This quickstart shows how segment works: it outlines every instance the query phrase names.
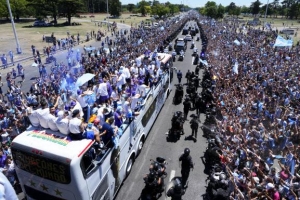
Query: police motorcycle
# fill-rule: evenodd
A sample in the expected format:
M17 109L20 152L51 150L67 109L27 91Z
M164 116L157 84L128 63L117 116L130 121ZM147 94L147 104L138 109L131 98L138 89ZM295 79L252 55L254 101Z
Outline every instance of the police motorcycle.
M177 177L174 177L170 182L168 186L168 189L166 195L172 199L170 200L182 200L182 196L185 194L185 190L182 184L181 178Z
M171 120L172 127L169 129L167 139L171 139L171 138L176 140L176 141L180 139L180 136L184 134L184 130L183 125L185 121L183 113L180 111L176 111L173 115L172 119Z
M157 157L155 161L151 159L151 163L149 169L149 174L145 174L147 175L143 178L144 180L145 186L141 194L140 199L143 200L155 200L160 198L165 190L164 179L167 175L166 168L167 163L164 158L158 157Z
M198 50L195 46L193 49L193 54L192 55L193 57L197 55L198 54Z
M180 104L182 101L183 96L184 94L183 85L181 84L175 84L176 88L174 97L173 98L173 104L176 105Z
M176 60L176 56L177 54L175 50L172 52L172 57L174 63Z
M171 41L168 46L168 50L171 51L173 50L172 43Z
M193 49L195 47L194 40L191 45L191 49Z
M184 59L184 51L182 50L181 49L180 54L178 60L179 61L183 61Z
M206 189L206 199L211 200L229 200L230 198L231 193L234 191L234 184L229 178L225 172L224 172L220 166L221 165L214 165L213 167L212 165L212 170L209 176L209 181L208 185Z

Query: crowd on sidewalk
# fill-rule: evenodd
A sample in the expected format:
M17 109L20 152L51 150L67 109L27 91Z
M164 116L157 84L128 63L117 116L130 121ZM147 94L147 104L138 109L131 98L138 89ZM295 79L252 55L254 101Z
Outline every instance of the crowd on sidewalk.
M233 199L266 199L275 200L284 199L295 200L300 198L300 172L299 147L300 138L299 127L300 122L299 107L300 92L299 81L299 46L274 48L274 44L277 37L276 31L264 28L255 28L239 24L237 20L227 23L202 19L202 26L209 38L206 55L208 64L207 68L211 75L214 103L217 108L217 131L222 143L218 152L220 161L229 173L235 186L235 191L231 197Z

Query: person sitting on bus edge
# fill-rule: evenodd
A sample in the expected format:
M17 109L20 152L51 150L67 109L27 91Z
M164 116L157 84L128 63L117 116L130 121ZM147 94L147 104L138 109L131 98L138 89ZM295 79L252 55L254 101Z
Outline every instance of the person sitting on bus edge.
M63 135L68 135L69 133L69 120L68 115L69 117L69 112L67 111L59 111L57 114L57 118L55 122L58 129L60 133L65 134Z
M69 129L70 133L69 134L69 138L72 140L79 140L83 139L83 137L82 135L85 129L85 125L80 116L80 111L77 109L72 112L72 118L69 122Z
M26 108L28 115L29 120L32 126L37 127L39 127L40 124L39 121L37 114L37 110L38 106L28 106L24 103L24 99L22 102L23 102L23 106ZM38 104L39 106L39 103Z
M48 125L49 115L50 112L49 111L48 104L46 100L47 99L41 99L40 103L41 107L41 109L39 109L35 112L37 112L37 116L39 120L40 124L40 126L46 129L50 128L49 127Z
M59 130L56 124L57 118L55 115L56 110L54 106L52 106L48 109L50 110L49 112L48 119L49 117L48 123L48 127L49 125L50 130L55 131L59 131Z
M102 130L101 130L103 133L102 137L102 141L103 141L105 146L108 148L112 148L114 146L113 142L113 138L115 135L115 131L112 126L112 125L114 122L114 118L112 117L108 119L108 123L104 122L102 128Z

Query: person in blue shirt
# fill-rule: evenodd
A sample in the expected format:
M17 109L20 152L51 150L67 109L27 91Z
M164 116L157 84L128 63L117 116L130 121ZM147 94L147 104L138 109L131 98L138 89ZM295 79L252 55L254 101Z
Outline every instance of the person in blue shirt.
M105 133L102 135L102 141L103 141L105 146L108 148L112 148L113 146L113 138L115 134L112 125L114 122L114 117L112 117L108 119L108 123L105 122L102 127L102 128L101 132Z

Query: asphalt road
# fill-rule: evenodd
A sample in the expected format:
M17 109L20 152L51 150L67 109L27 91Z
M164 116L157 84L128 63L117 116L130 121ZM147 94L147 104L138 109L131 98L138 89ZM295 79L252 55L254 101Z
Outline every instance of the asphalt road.
M198 131L198 140L196 143L191 140L186 140L185 137L191 135L191 130L189 125L190 117L188 119L184 124L185 134L176 142L167 142L165 134L171 126L171 117L175 111L183 111L183 105L181 104L176 106L171 103L175 92L175 88L174 88L161 111L146 141L141 153L135 161L131 172L127 179L124 182L120 190L115 199L118 200L138 200L140 196L141 192L145 185L143 181L143 178L145 174L149 173L150 159L154 159L158 156L165 158L168 162L167 169L168 176L165 179L165 184L167 185L170 179L174 176L181 176L181 168L178 160L185 147L190 148L192 157L195 164L194 170L190 172L189 183L185 195L183 196L183 200L198 200L203 199L202 195L205 194L205 180L208 176L204 174L204 166L201 160L207 145L206 143L206 139L202 137L202 132L200 127ZM188 69L194 70L196 65L192 65L193 58L192 55L192 50L190 47L192 42L188 42L186 53L183 61L176 61L173 66L182 71L184 77ZM201 41L195 43L196 47L201 51ZM164 193L159 199L164 200L169 198L167 198ZM175 74L174 79L174 83L179 83ZM204 122L204 116L202 113L201 118L201 122ZM186 83L186 79L182 78L182 83ZM202 78L201 70L199 78ZM194 111L189 113L189 115L196 112ZM184 37L180 35L177 37ZM199 87L198 92L201 91Z

